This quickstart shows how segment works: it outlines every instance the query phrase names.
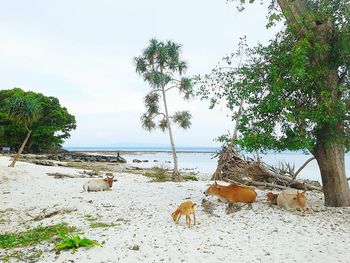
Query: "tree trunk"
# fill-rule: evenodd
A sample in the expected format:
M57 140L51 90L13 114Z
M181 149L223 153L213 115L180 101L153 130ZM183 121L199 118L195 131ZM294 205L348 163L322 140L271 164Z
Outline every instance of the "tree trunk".
M323 143L322 141L318 143L315 153L315 157L318 163L322 179L323 189L325 200L325 206L343 207L350 206L350 193L349 186L347 180L345 171L344 150L344 145L336 142L329 142Z
M166 96L164 88L162 88L163 101L164 103L165 114L167 122L170 140L172 151L174 164L174 168L172 178L173 181L178 182L182 180L178 168L178 163L177 156L176 152L175 145L172 132L171 125L169 118L168 110L167 105Z
M30 136L32 131L30 130L29 129L26 137L17 153L14 159L10 165L8 166L10 167L14 167L14 166L23 150Z
M291 25L299 21L302 17L303 16L309 12L310 12L310 10L305 0L277 0L278 3L289 25L290 24Z

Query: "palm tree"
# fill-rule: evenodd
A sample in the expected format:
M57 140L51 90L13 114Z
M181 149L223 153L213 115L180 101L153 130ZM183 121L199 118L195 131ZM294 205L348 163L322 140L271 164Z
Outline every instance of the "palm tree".
M15 164L23 150L32 132L30 128L32 123L37 119L39 108L38 102L32 97L27 95L23 97L15 97L10 101L9 106L9 116L23 124L27 132L27 134L21 146L12 162L8 167L14 167Z
M151 90L144 98L144 102L146 107L146 111L141 118L142 126L149 131L158 127L164 131L168 129L174 163L174 167L172 179L175 181L180 181L181 177L179 173L178 164L174 140L172 132L171 120L176 123L182 128L187 130L191 125L191 114L187 111L180 111L176 112L172 115L169 114L168 109L166 93L170 90L174 89L178 89L180 93L184 95L184 99L188 99L193 95L193 91L191 79L181 76L187 68L186 63L180 59L181 45L170 41L165 43L155 39L151 39L148 46L143 52L141 56L134 58L137 73L142 76L144 80L150 84ZM161 97L163 101L164 112L160 112L159 101ZM174 78L176 75L182 78L179 79ZM158 125L154 120L158 117Z

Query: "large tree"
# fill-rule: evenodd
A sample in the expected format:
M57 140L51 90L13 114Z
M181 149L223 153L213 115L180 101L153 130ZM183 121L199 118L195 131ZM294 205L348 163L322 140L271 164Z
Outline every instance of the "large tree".
M257 149L288 150L304 150L313 154L318 163L322 179L326 206L350 206L350 195L349 186L346 178L344 156L350 145L350 7L348 1L284 0L272 0L269 7L269 26L273 25L277 20L283 20L286 26L265 46L260 44L247 50L246 58L241 66L222 73L226 82L219 91L214 91L214 98L224 97L231 108L237 107L243 98L244 103L238 128L240 133L238 143L245 148L252 151ZM210 93L210 86L202 90ZM246 1L240 0L241 8ZM232 63L232 59L228 57L228 64Z
M158 127L164 131L168 130L173 155L174 167L172 179L179 182L181 178L179 171L175 145L172 131L171 120L179 125L181 128L186 129L190 127L191 114L187 111L179 111L170 116L168 109L166 93L173 89L177 89L180 93L184 95L184 99L188 99L193 93L191 79L182 76L187 68L186 64L180 57L181 45L170 41L164 42L155 39L151 39L148 46L143 52L141 56L134 58L137 73L138 73L149 83L151 90L144 99L146 111L141 118L142 126L149 131ZM160 108L159 101L162 97L164 113ZM155 123L158 117L158 124Z
M17 120L8 115L9 103L17 98L29 97L39 105L36 121L31 123L31 134L29 137L24 150L28 152L44 152L53 151L59 149L64 140L70 137L70 132L76 128L76 124L75 117L68 112L66 108L61 106L59 100L54 97L47 97L42 94L29 91L27 92L19 88L16 88L8 90L0 90L0 145L5 146L9 146L13 149L18 150L21 145L18 138L24 138L27 133L26 127Z

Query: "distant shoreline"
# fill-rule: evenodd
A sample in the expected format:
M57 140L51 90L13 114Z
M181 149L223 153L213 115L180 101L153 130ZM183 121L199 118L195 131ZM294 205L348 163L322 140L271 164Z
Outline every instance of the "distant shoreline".
M119 147L121 148L115 147L64 147L65 150L73 152L86 152L109 153L116 153L118 152L126 154L131 153L139 152L146 153L170 153L172 152L171 148L167 147ZM221 149L218 147L178 147L176 150L177 153L215 153L219 151Z

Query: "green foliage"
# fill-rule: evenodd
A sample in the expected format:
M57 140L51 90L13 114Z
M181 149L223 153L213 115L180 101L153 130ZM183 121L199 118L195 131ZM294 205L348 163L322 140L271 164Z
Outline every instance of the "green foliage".
M31 93L27 95L22 96L24 97L15 96L11 97L7 106L8 106L8 112L10 117L16 121L17 121L24 125L27 130L30 129L31 124L37 119L37 117L39 110L39 106L38 102L34 96L33 97Z
M188 129L191 125L191 120L190 122L191 116L191 114L187 111L181 111L183 112L178 111L180 112L175 112L173 116L172 117L173 121L179 125L179 127L183 128L184 129Z
M238 128L240 133L238 143L247 150L252 151L257 149L290 150L307 150L314 153L317 143L337 142L350 147L350 8L347 1L306 1L307 5L312 10L293 23L286 22L287 26L272 40L265 46L260 44L253 48L249 48L243 43L236 52L224 58L224 62L199 81L201 88L199 92L203 98L210 100L213 108L218 101L225 100L228 107L234 111L243 98L244 104ZM269 21L270 25L288 13L282 14L277 2L273 0L270 5ZM236 57L241 57L241 64L235 61ZM241 5L249 1L241 0ZM234 114L231 119L237 120Z
M183 178L185 181L198 181L198 178L196 176L192 175L184 175Z
M59 252L62 250L72 249L72 253L75 253L78 248L81 247L86 247L90 248L96 246L101 246L101 244L94 240L93 240L86 238L82 238L78 235L68 235L64 233L60 233L59 236L62 242L56 245L55 246L56 251Z
M143 175L147 177L151 178L151 182L166 182L171 181L171 177L169 174L167 169L165 168L158 167L154 167L153 166L152 171L144 173ZM186 181L198 181L198 179L196 176L192 175L182 175L182 179Z
M105 223L100 221L101 219L100 215L98 215L95 217L89 214L88 214L83 217L90 223L89 227L92 228L106 228L111 227L120 226L120 224L109 223Z
M171 178L168 173L168 170L164 168L157 167L153 167L152 170L152 172L147 172L144 174L143 175L147 177L151 178L151 182L164 182L171 181Z
M167 116L167 108L164 113L160 110L159 101L170 89L177 89L183 95L184 99L190 99L193 95L193 86L191 78L182 77L182 74L186 71L187 67L186 63L180 59L181 45L170 41L162 42L156 39L151 39L148 47L143 52L141 56L134 58L136 70L151 87L151 91L145 96L144 101L146 111L141 118L142 127L150 131L154 129L159 128L164 131L169 128L171 118L181 127L185 129L189 128L191 123L190 121L191 115L187 112L183 112L182 121L178 121L180 117L179 113L172 116ZM175 79L177 75L179 79Z
M50 242L54 242L54 239L57 237L58 233L70 233L76 230L74 227L70 227L66 224L58 224L50 226L45 227L41 226L24 232L14 233L7 232L3 234L0 234L0 248L6 249L10 249L18 247L24 247L38 244L46 241Z
M10 90L0 90L0 145L9 146L13 149L18 149L29 128L33 131L25 150L32 152L47 151L59 148L65 138L69 138L71 130L76 129L76 124L75 117L68 113L67 109L61 106L57 98L51 97L47 97L40 93L35 93L30 91L26 92L19 88L15 88Z
M91 223L89 227L92 228L106 228L120 226L120 224L109 223L99 222L94 222L92 223Z

